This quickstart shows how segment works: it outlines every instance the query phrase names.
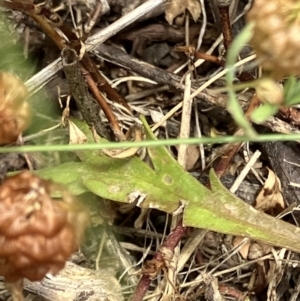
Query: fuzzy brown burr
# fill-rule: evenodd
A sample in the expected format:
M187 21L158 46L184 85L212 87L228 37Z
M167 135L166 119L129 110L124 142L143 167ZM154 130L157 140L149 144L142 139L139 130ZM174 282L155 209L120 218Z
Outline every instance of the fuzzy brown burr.
M67 192L62 190L62 199L58 201L51 199L51 193L58 188L53 182L41 179L27 170L21 173L5 180L0 189L0 275L4 276L7 282L15 282L21 279L27 278L32 281L37 281L42 279L46 273L56 274L63 268L66 261L72 253L78 249L79 241L83 234L86 224L87 216L84 210Z
M252 7L247 16L248 21L254 22L254 33L250 43L251 43L264 70L268 71L277 79L291 75L300 75L300 2L297 0L275 0L271 1L259 0L255 0Z
M0 72L0 125L1 123L0 132L0 145L10 144L16 141L18 137L28 126L30 122L31 118L31 110L29 105L27 101L29 95L26 87L23 82L14 75L10 73L6 72Z

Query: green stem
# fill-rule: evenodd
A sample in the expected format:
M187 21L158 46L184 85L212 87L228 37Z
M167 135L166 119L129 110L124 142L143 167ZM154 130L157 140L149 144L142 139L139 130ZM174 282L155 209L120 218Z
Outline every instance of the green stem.
M96 144L57 145L46 145L26 146L0 147L0 153L11 153L15 152L19 153L36 152L42 152L57 151L61 152L66 151L73 151L94 150L123 148L136 147L151 147L166 146L184 144L212 144L216 143L220 144L224 143L233 143L250 141L255 142L289 141L300 141L300 134L272 134L255 136L251 137L245 136L227 136L210 138L206 137L200 138L196 138L174 139L149 141L131 142L111 142Z

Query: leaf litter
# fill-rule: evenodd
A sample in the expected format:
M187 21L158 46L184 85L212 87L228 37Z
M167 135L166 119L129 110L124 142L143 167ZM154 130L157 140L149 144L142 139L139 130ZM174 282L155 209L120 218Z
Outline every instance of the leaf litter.
M141 273L151 278L152 284L147 293L154 299L213 300L289 300L297 294L298 253L300 249L295 240L299 235L294 227L274 218L291 203L286 203L281 181L263 160L263 167L249 172L236 193L244 202L227 191L246 164L242 154L244 150L250 154L259 146L251 144L250 149L245 145L231 145L225 150L216 145L198 145L165 148L148 148L146 153L141 149L121 158L113 158L99 151L68 153L48 153L41 158L36 153L28 158L39 175L65 185L85 203L92 202L91 210L93 217L86 241L82 248L87 267L94 268L100 264L103 273L114 269L112 278L121 276L123 297L142 300L136 289ZM166 116L154 134L160 139L182 137L211 136L211 132L233 134L237 129L226 109L227 95L214 93L210 90L225 86L224 78L214 79L214 75L220 73L220 64L213 63L226 58L216 47L220 30L217 1L211 1L203 6L203 1L153 1L153 9L144 0L75 2L39 3L44 9L42 21L28 6L19 11L17 4L6 12L16 28L9 34L19 34L23 49L14 53L25 53L21 60L11 59L12 54L5 47L1 47L3 61L0 69L18 74L35 93L30 102L36 113L31 127L23 136L26 144L80 143L119 139L136 124L141 125L140 114L145 116L148 123L153 126ZM97 113L94 109L99 97L86 97L86 115L78 110L79 106L72 98L70 108L72 119L68 121L69 131L59 125L62 114L58 104L58 85L60 99L66 104L68 95L76 92L61 73L50 74L59 65L49 66L59 55L60 40L67 38L70 48L78 49L78 71L91 73L110 109L99 107ZM269 122L262 123L263 129L286 133L295 129L287 119L280 122L271 118ZM251 91L239 93L240 106L245 107L256 100ZM20 165L4 156L1 160L6 166L1 172L20 170ZM108 34L109 42L102 45L91 44L104 29ZM31 75L23 66L26 55L33 58ZM134 13L144 4L146 15L137 21ZM122 21L117 27L120 18L131 13L132 18L127 29ZM212 85L191 98L192 94L210 79ZM268 175L265 184L262 188L254 174ZM247 1L243 1L235 15L246 13ZM218 175L223 174L221 178L225 189L215 175L207 172L212 165ZM33 294L39 294L39 286L24 284ZM188 55L174 49L194 45ZM92 94L92 88L84 81L81 92ZM233 177L225 172L238 160ZM297 219L288 214L284 221L297 225ZM43 18L51 27L50 38L44 35L46 26ZM258 210L270 213L273 217L257 212L245 203L250 203ZM188 241L196 233L199 240L194 246ZM145 139L156 139L148 127ZM283 286L283 276L288 277L291 287ZM172 243L174 236L182 245L182 249ZM242 24L233 24L234 31L240 32ZM118 265L113 267L106 264L118 258ZM78 37L89 46L80 48ZM101 70L95 77L92 71L95 66ZM102 253L100 237L106 237ZM197 228L204 228L212 231L199 233ZM64 34L64 38L55 35L56 29ZM126 140L134 141L135 137L127 135ZM199 45L199 36L203 28L204 33ZM109 299L110 291L106 289L105 298ZM32 23L32 19L39 23L39 29ZM107 133L106 137L98 138L100 133ZM251 241L238 235L257 239ZM51 300L50 291L44 297ZM116 26L117 30L109 29L110 25ZM170 263L165 257L170 252ZM189 173L177 164L175 158ZM24 161L21 168L29 167ZM82 113L87 124L82 123ZM296 252L284 251L285 247ZM93 123L102 126L93 128ZM151 259L149 253L156 255ZM111 82L117 83L111 88ZM250 69L248 76L253 76ZM183 228L180 221L183 217Z

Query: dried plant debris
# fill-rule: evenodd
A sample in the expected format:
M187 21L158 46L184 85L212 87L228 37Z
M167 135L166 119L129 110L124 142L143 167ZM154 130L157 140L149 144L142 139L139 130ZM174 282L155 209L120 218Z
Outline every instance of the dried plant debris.
M109 301L128 299L140 301L147 285L149 295L157 292L156 300L268 300L296 300L300 290L299 279L299 255L264 243L263 239L252 240L239 236L221 234L230 226L241 235L248 234L268 220L270 226L267 239L274 237L276 219L259 212L259 220L255 220L251 229L244 225L236 227L230 217L236 208L225 202L222 184L203 197L197 182L190 186L186 184L182 169L172 169L172 164L166 158L177 157L177 147L170 147L165 159L158 149L141 150L136 148L118 149L94 153L85 152L68 153L65 158L55 153L55 160L50 160L47 169L25 172L9 177L6 171L26 169L25 156L14 153L0 161L1 179L7 177L0 189L0 273L5 277L15 300L22 300L23 281L26 290L37 295L42 300L60 301L64 300ZM189 137L212 136L214 128L221 135L232 135L237 129L227 111L228 95L214 90L225 85L224 77L220 78L209 87L202 89L226 64L219 37L219 7L229 1L175 0L170 1L122 0L67 0L23 2L14 0L1 2L12 22L9 35L3 34L5 28L0 27L0 52L2 60L0 64L0 145L22 144L21 136L25 135L25 144L93 143L103 138L97 136L95 130L110 140L142 141L143 135L128 135L135 124L140 124L140 114L147 117L147 122L156 126L155 133L159 139L176 138L186 123L190 125ZM245 24L244 16L253 1L253 6L247 17L249 21L253 21L255 34L250 41L261 65L269 77L256 86L258 97L263 103L276 105L281 113L286 109L281 107L285 102L286 91L276 79L289 74L298 74L298 17L299 5L294 1L231 0L232 6L237 8L237 13L230 16L236 34ZM266 152L271 158L269 174L263 187L249 175L241 184L236 194L257 209L275 216L282 211L288 213L282 218L296 224L298 219L291 220L292 214L297 216L298 189L289 184L299 182L297 168L286 161L299 164L299 145L292 158L285 147L270 145ZM210 161L206 160L219 149L217 144L187 146L186 170L205 185L208 181L207 170L226 157L227 152ZM40 179L37 175L69 184L74 194L78 194L88 208L91 226L81 249L86 257L80 267L66 260L78 247L87 218L84 210L65 189L47 180ZM184 227L180 220L181 214L193 217L194 212L200 212L200 202L211 204L208 211L212 213L205 222L213 227L221 220L216 232ZM221 180L228 190L240 172L241 161L237 159L242 152L237 150L238 154L229 158L226 165L232 176L225 175ZM296 119L290 125L275 116L262 123L262 127L285 133L298 131ZM65 45L75 55L74 68L65 76L56 61ZM193 107L188 120L183 120L181 103L190 85L193 96ZM243 109L247 108L255 90L239 91L238 98ZM32 93L45 84L50 93L45 98L38 97L37 105L31 101ZM113 260L106 255L112 253L118 260L113 273L99 264L100 257L110 265ZM154 3L160 4L139 19L134 17L137 10ZM244 207L235 216L238 222L242 217L251 219L252 208ZM69 130L57 138L54 131L47 129L52 125L58 127L69 125ZM80 119L91 115L93 120L84 132L78 124ZM58 107L58 97L67 109L63 112L48 113L47 107ZM243 71L256 75L256 66L244 65ZM27 68L18 68L32 56L35 62ZM37 125L42 131L37 133L35 117L40 114L45 119ZM249 47L244 47L241 58L250 55ZM153 186L147 194L137 187L148 187L149 183ZM117 234L112 252L110 235ZM158 194L160 186L168 189L166 194ZM56 70L54 79L47 85L48 77L53 77L52 70ZM299 247L291 236L290 247ZM18 41L23 43L15 52L14 44ZM257 144L249 144L250 152L255 150ZM298 108L292 107L293 116L297 116ZM62 199L53 199L58 190ZM284 166L277 164L280 158L284 158ZM180 205L171 203L175 196ZM49 131L51 139L42 138ZM178 186L173 185L179 173ZM107 128L108 134L96 127ZM263 160L262 173L267 170ZM191 76L191 82L186 81L187 74ZM87 105L86 100L92 100L92 106ZM199 197L191 210L192 201ZM34 71L37 77L28 77ZM106 104L100 108L99 100ZM140 277L143 285L137 286ZM239 15L239 25L234 21ZM199 41L202 47L196 51ZM181 248L175 248L180 240ZM203 211L196 217L201 219ZM166 167L171 168L166 175ZM23 79L28 80L25 87Z
M110 273L108 269L106 270L97 271L81 267L71 262L67 262L64 268L54 277L45 277L41 282L33 282L26 280L24 283L24 288L28 291L39 295L49 300L63 301L66 300L79 300L77 299L88 301L122 301L124 299L121 293L121 287L119 283L112 273Z
M269 213L272 215L276 216L277 215L284 210L286 206L283 199L281 188L281 184L280 180L275 174L272 170L268 169L268 177L262 189L259 193L256 199L255 209L263 211Z
M195 22L198 20L201 14L201 8L200 1L194 0L173 0L169 5L165 12L165 15L166 19L170 25L172 25L175 18L180 16L183 20L187 12L189 12Z

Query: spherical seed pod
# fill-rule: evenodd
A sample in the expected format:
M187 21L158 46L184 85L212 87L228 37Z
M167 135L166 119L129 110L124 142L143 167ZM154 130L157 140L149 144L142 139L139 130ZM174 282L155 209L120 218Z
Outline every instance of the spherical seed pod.
M31 118L31 110L29 105L27 101L29 95L26 87L22 81L12 74L5 72L0 72L0 125L1 123L0 132L0 145L10 144L15 142L20 134L29 126Z
M280 84L269 78L262 78L257 81L257 83L255 87L257 95L260 101L264 102L265 103L269 103L275 105L279 105L283 103L284 99L284 93L283 86Z
M285 76L294 75L300 75L300 5L298 0L275 0L271 1L259 0L255 0L251 9L247 15L247 20L254 23L254 33L250 42L255 51L263 69L271 73L275 79L280 79Z
M52 200L51 195L55 188L57 191L57 185L50 181L46 181L40 178L28 171L25 171L19 174L5 180L0 188L0 274L6 278L6 281L12 283L24 278L34 281L40 280L44 277L46 273L56 274L63 268L66 261L72 253L77 250L87 222L87 215L84 209L76 202L72 196L65 191L62 192L63 197L60 201Z

